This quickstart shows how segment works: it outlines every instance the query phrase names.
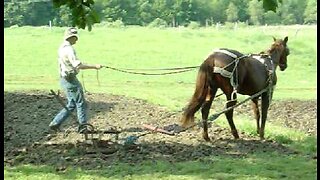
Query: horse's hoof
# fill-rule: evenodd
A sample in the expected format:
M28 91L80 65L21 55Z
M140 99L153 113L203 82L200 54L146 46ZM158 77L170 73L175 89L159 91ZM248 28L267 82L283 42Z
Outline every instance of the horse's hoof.
M210 142L212 140L207 136L203 136L203 138L206 142Z
M236 133L233 134L234 138L235 139L239 139L239 135Z

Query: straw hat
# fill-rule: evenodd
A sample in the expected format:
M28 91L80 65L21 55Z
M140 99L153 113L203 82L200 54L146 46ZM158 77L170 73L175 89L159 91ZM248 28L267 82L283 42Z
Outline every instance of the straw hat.
M66 40L71 37L74 36L78 38L78 36L77 29L73 27L69 28L65 31L64 39Z

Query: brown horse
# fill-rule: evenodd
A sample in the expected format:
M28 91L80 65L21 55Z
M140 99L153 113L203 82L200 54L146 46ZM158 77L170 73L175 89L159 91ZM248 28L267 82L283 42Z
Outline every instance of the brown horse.
M245 55L235 50L225 49L220 49L215 51L207 57L207 58L201 65L198 73L195 90L192 98L185 110L181 119L182 126L187 128L190 124L194 124L194 114L201 108L203 128L203 137L206 141L210 141L208 134L208 127L207 123L209 111L217 91L219 87L226 96L227 100L226 107L230 107L236 104L236 97L237 93L251 96L265 89L267 89L260 95L251 99L254 113L257 124L257 132L260 136L261 139L264 139L264 132L268 109L272 96L274 86L277 83L276 70L279 65L281 71L284 71L287 67L287 57L289 54L289 50L287 46L288 38L280 39L275 39L273 36L274 41L269 50L255 55ZM233 121L233 108L225 113L233 135L235 139L239 138L238 133ZM258 106L258 100L261 96L261 126L260 123L260 114Z

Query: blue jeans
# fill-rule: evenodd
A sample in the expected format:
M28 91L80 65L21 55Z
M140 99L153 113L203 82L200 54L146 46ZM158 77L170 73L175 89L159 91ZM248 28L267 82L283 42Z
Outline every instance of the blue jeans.
M69 117L72 111L76 108L77 110L77 115L79 124L82 124L87 122L87 118L86 111L87 105L85 100L82 86L78 79L77 79L75 75L74 77L70 78L67 80L61 76L60 80L60 84L66 95L68 102L66 106L69 111L68 111L64 108L55 116L52 122L51 122L49 126L54 126L58 125L59 126Z

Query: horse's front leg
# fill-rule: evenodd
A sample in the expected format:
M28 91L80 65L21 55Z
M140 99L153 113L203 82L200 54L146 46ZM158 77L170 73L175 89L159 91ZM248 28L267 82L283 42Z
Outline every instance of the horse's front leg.
M266 92L262 94L261 107L262 114L260 115L262 116L261 119L261 125L259 135L260 133L260 139L264 139L264 135L265 125L267 117L268 109L270 104L269 97L269 92Z
M239 136L236 128L233 121L233 109L230 110L225 113L225 114L228 121L229 125L231 129L232 135L233 135L235 139L239 139ZM231 99L231 94L228 94L227 97L227 101L228 99L226 106L228 108L236 104L237 100L236 102L236 94L234 94L234 96L232 100Z
M253 110L256 121L257 129L257 134L261 133L260 132L260 124L259 122L260 118L260 114L258 104L258 98L254 98L253 100L252 98L252 104L251 102Z

